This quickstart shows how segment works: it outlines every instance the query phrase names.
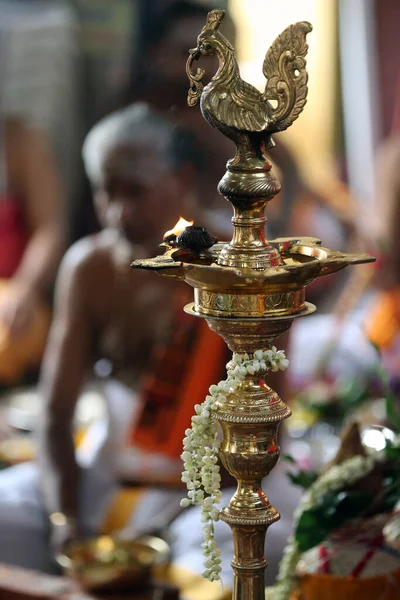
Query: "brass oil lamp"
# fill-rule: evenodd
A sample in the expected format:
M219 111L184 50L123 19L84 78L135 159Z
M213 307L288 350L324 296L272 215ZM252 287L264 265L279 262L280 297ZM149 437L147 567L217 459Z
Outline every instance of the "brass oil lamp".
M161 275L184 280L194 288L194 301L183 309L195 317L205 319L209 327L223 338L231 351L252 356L256 349L268 350L280 335L289 329L294 319L312 313L316 307L305 300L305 287L319 277L331 274L349 265L370 262L375 259L365 254L347 254L325 248L316 238L283 238L267 241L265 233L266 218L264 212L267 204L281 189L264 151L273 147L272 135L289 127L302 111L307 97L306 36L312 29L310 23L302 22L289 26L275 41L266 54L262 69L267 81L263 94L241 79L233 47L218 30L225 11L215 10L210 13L187 62L187 71L191 85L188 97L189 106L200 102L202 113L207 122L236 143L237 151L218 186L218 192L233 204L233 237L230 243L215 243L206 232L190 227L177 239L173 234L162 243L165 253L155 258L135 261L133 267L154 270ZM235 600L261 600L265 598L264 573L267 562L264 552L266 530L281 517L261 489L262 481L277 463L280 451L276 436L280 422L290 416L290 409L258 374L248 376L214 413L221 427L223 439L219 456L224 466L237 481L237 489L228 506L222 509L220 516L232 529L234 541L234 585L233 596ZM202 55L218 55L219 70L206 87L202 85L203 69L192 72L193 62Z

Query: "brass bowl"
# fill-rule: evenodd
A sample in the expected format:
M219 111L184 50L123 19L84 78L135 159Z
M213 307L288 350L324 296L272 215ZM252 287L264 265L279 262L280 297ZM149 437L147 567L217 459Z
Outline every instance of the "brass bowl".
M161 538L150 536L145 536L132 540L120 540L106 535L101 537L71 544L65 552L57 558L57 562L68 576L78 581L84 589L94 591L129 590L136 586L142 585L149 581L153 565L169 562L170 549L167 543Z

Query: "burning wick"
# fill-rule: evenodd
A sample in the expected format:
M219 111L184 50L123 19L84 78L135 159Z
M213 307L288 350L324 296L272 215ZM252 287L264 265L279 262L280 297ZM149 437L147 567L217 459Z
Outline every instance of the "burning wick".
M164 234L163 239L164 242L171 242L175 241L180 234L184 231L186 227L192 226L194 222L185 220L183 217L180 217L173 229L169 230Z
M211 236L205 227L198 226L194 226L192 221L187 221L181 217L173 229L166 232L163 239L164 244L167 244L178 247L182 249L191 250L198 252L202 250L206 250L212 246L218 241L217 238Z
M204 227L198 226L190 226L185 228L183 232L177 237L176 243L179 248L197 251L206 250L213 246L218 240L209 233Z

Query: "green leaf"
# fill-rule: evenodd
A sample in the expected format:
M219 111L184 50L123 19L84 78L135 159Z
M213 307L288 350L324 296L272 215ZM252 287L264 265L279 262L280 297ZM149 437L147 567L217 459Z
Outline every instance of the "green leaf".
M381 363L379 363L375 369L375 374L378 378L382 386L385 399L385 405L387 418L389 423L397 433L400 433L400 416L395 407L395 398L392 391L390 387L388 376ZM370 342L372 346L373 346L379 357L381 356L380 349L374 343Z
M303 489L307 489L315 482L318 477L318 473L313 471L299 471L298 473L294 474L289 473L288 476L292 483L303 488Z
M339 501L337 505L335 519L342 524L346 521L357 517L369 507L373 500L373 495L370 493L355 491L350 491L342 492L338 494Z
M389 460L393 460L400 459L400 447L398 447L394 446L390 440L387 440L385 449L384 450L385 455Z
M295 460L292 456L288 454L281 455L281 460L283 460L292 464L295 464Z
M311 509L303 512L298 522L295 534L295 538L298 544L300 552L304 552L316 546L329 536L330 529L328 525L321 521L321 516L317 509Z
M326 494L319 505L315 508L304 511L299 520L295 533L295 537L301 551L302 552L312 548L327 538L331 532L340 527L348 521L355 518L365 511L371 503L373 498L371 494L355 491L347 492L332 493Z
M396 433L400 433L400 416L395 408L395 402L394 397L391 391L389 389L389 393L385 393L386 399L385 397L386 416L387 414L388 423L392 426Z
M393 489L385 498L384 500L383 511L388 512L393 510L399 501L400 499L400 486L397 486L399 487Z

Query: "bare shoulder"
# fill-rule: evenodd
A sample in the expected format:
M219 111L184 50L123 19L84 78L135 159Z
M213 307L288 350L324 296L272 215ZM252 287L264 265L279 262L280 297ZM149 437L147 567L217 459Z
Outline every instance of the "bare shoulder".
M94 235L86 237L73 244L66 253L61 264L57 282L57 298L62 303L69 302L71 306L79 304L85 307L85 312L102 321L109 308L111 301L115 275L115 264L113 260L111 241L104 231Z
M106 272L113 269L112 251L112 246L108 237L104 233L106 232L101 232L83 238L72 245L65 254L62 265L65 270L80 273L84 276L90 276L90 273L100 271L103 275L103 268Z

